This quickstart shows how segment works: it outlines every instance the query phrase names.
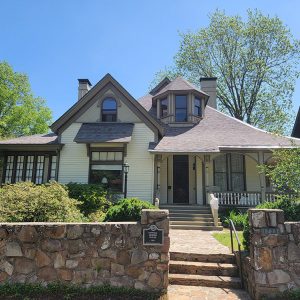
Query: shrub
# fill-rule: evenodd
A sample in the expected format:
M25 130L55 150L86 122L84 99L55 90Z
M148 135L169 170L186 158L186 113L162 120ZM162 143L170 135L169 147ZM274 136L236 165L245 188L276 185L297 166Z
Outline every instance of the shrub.
M243 233L243 245L245 250L249 251L250 245L250 235L249 218L247 213L246 215L246 219L244 224Z
M22 182L8 185L4 185L0 192L0 221L5 222L81 222L83 217L78 208L79 202L68 197L68 193L65 187L54 181L47 184L41 185L36 185L30 182Z
M118 201L115 205L110 207L107 212L106 214L105 221L109 221L113 222L116 221L138 221L140 220L141 214L142 209L155 209L156 207L148 202L141 200L137 198L130 198L126 199L122 199Z
M257 206L256 208L269 209L282 209L284 212L285 220L288 221L299 221L300 219L300 204L299 199L289 199L283 196L282 197L282 198L274 202L265 202Z
M232 210L226 218L225 217L224 223L225 227L230 227L230 219L232 220L234 224L236 229L238 230L242 230L243 229L247 218L247 214L245 213L236 212L235 210Z
M79 209L85 216L89 217L90 214L92 218L95 214L100 216L101 212L105 213L110 206L111 202L107 200L107 192L103 188L103 187L97 184L86 184L74 183L70 183L66 185L68 189L69 193L69 197L73 198L80 201Z

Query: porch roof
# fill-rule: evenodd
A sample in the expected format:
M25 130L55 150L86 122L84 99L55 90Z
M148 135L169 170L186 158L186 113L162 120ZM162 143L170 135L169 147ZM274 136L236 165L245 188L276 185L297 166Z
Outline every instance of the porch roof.
M130 123L83 123L74 139L74 142L79 143L91 143L110 142L114 142L127 143L131 141L132 132L133 130L134 124Z
M165 131L165 136L155 145L151 145L149 152L165 153L163 152L176 153L180 153L219 152L229 150L266 150L270 149L300 147L300 139L276 135L254 127L250 125L207 106L205 110L205 116L200 122L192 127L176 127L166 126Z

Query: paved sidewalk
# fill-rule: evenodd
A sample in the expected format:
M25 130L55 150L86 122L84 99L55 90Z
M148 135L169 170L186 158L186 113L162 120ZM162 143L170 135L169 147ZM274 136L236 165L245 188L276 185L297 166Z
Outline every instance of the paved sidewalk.
M219 243L212 235L212 231L192 230L177 230L172 229L174 230L170 230L170 252L183 252L187 253L210 254L218 254L220 253L225 254L229 254L230 252L229 248Z
M246 292L242 290L228 289L199 286L191 286L173 285L169 285L168 292L168 300L252 300Z

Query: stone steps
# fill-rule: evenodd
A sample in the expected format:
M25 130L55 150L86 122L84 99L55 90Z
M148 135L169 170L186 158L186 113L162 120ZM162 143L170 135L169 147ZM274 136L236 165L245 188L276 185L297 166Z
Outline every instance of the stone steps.
M240 289L241 287L241 282L240 278L236 277L222 276L208 276L204 275L184 274L169 274L169 283L171 284L182 285L203 286L211 287L228 288L233 288Z
M213 217L211 213L211 210L209 206L189 205L162 205L161 208L169 210L170 224L171 229L196 230L207 230L205 231L212 230L219 231L223 229L219 221L218 226L214 225Z
M222 231L223 229L223 227L221 226L203 226L193 225L185 224L183 225L170 225L171 230L172 229L191 230L196 230L213 231Z
M236 264L235 254L225 254L221 253L215 254L204 254L192 253L174 252L170 252L170 260L175 261L179 261L200 262L210 262L219 263L232 264Z
M219 263L205 262L201 262L179 261L175 261L171 260L169 264L169 269L170 273L175 274L187 274L206 275L229 276L238 276L238 267L234 264Z
M236 264L236 260L234 254L222 254L224 253L212 254L184 253L179 252L170 252L169 279L170 284L176 285L197 286L202 286L222 288L234 288L236 289L241 288L241 281L238 275L239 270Z

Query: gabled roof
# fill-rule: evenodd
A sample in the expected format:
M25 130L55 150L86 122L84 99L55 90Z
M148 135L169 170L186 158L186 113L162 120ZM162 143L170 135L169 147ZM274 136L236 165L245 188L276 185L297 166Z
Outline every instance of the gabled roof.
M113 142L126 143L130 142L133 130L134 124L132 123L83 123L80 128L74 140L75 142L80 143L92 143Z
M235 118L229 116L206 105L204 118L197 124L192 127L172 127L165 124L165 135L155 146L152 144L148 151L155 152L170 152L174 153L193 152L219 152L225 150L243 150L274 149L282 147L293 147L293 145L300 146L300 139L291 138L272 134L254 127ZM151 113L152 108L151 105L152 101L150 96L147 95L140 99L142 105Z
M76 119L88 104L92 101L96 101L97 94L105 87L110 84L113 86L123 95L127 102L126 103L133 112L139 117L153 130L157 130L162 135L164 130L157 120L147 113L147 111L127 92L110 74L106 74L93 88L78 101L57 120L50 126L53 132L57 133L65 127Z

